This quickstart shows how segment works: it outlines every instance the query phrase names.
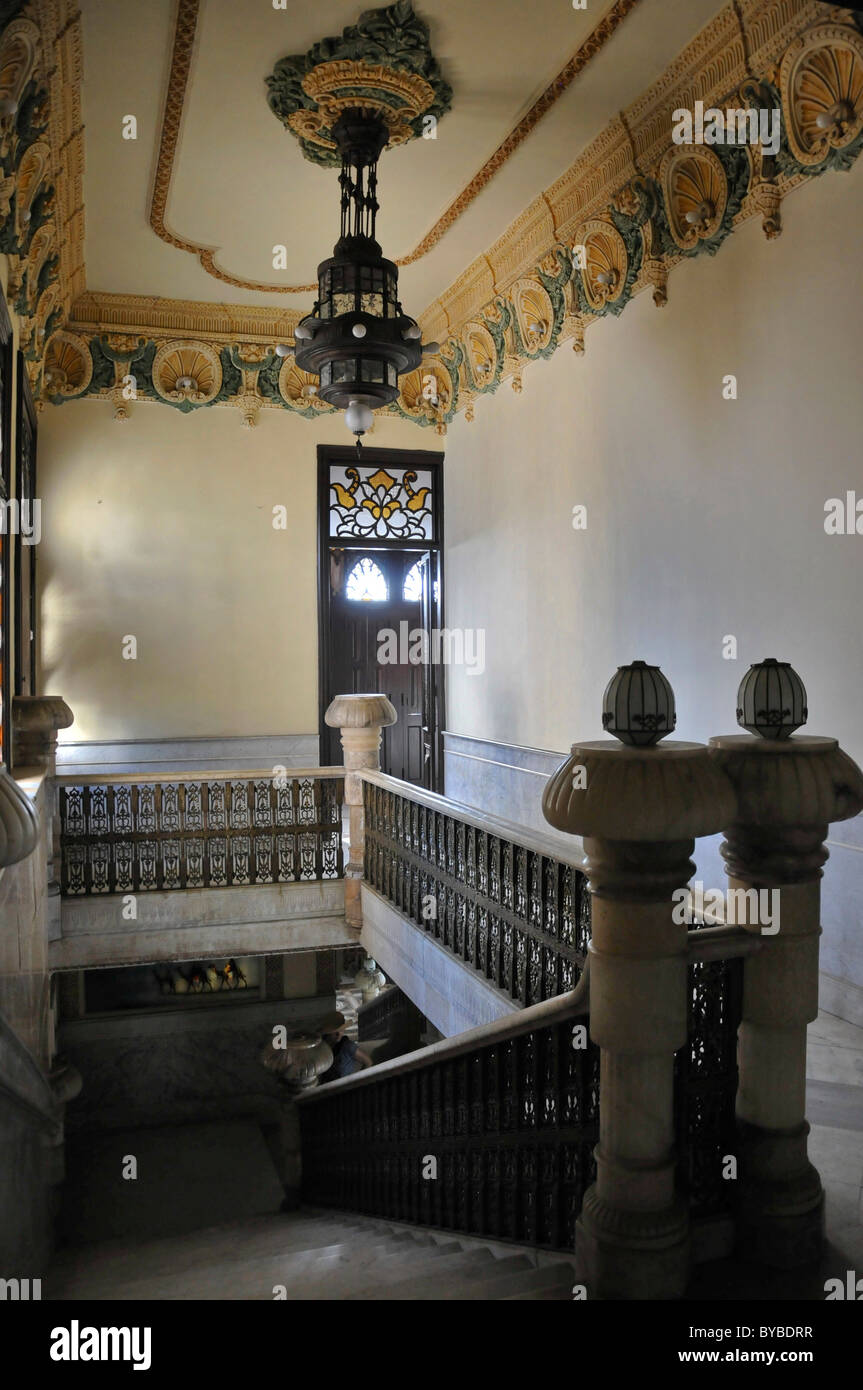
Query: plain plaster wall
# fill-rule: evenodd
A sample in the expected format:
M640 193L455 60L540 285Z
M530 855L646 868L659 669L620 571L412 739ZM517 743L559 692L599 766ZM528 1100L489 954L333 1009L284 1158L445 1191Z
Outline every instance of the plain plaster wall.
M456 418L447 445L446 582L448 626L485 629L485 673L454 667L448 671L448 728L456 734L562 751L576 738L599 738L602 690L618 665L639 658L660 664L677 691L678 737L696 739L735 729L736 687L751 662L770 656L793 662L809 690L809 732L836 735L852 757L863 761L863 536L828 536L824 529L824 502L854 489L863 500L861 357L863 321L863 160L848 173L829 172L792 194L783 205L784 233L768 243L756 218L734 232L716 254L681 263L670 275L668 306L657 310L648 292L588 330L583 358L564 343L551 359L527 366L521 396L503 384L495 397L478 401L473 425ZM836 827L825 912L825 969L863 987L863 827L858 821ZM495 811L495 766L507 754L492 748L479 770L482 804ZM723 375L737 375L738 399L722 399ZM573 530L572 508L587 505L587 530ZM723 638L737 637L738 660L723 660Z
M243 429L238 411L214 406L185 414L162 404L137 403L127 421L115 421L110 403L86 398L40 412L38 458L43 533L38 556L41 603L41 689L62 694L76 716L64 739L89 740L317 733L317 444L350 444L342 416L309 421L286 410L262 410L257 428ZM366 443L376 448L437 447L436 436L394 417L378 420ZM273 529L273 506L287 507L287 528ZM137 637L137 660L123 659L123 638Z

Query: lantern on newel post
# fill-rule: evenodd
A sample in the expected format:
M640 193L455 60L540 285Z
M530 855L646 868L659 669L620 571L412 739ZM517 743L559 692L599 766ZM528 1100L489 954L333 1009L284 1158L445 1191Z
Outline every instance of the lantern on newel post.
M737 701L737 723L749 732L766 739L777 740L789 738L794 731L806 723L808 716L806 691L802 681L790 663L768 658L751 666L740 684Z
M674 694L671 685L658 667L638 660L624 666L620 666L606 688L603 699L602 725L605 731L612 734L624 744L637 747L653 746L676 728L676 718Z

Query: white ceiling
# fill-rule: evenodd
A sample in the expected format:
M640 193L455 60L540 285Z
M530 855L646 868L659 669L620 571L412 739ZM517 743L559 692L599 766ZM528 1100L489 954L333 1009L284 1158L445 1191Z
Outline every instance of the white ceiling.
M314 42L356 21L367 4L359 0L317 0L278 11L266 0L203 0L165 222L174 233L216 250L219 265L239 277L275 285L313 282L317 263L329 254L338 232L337 173L310 164L267 106L264 79L282 55L305 52ZM163 243L149 227L148 216L173 39L176 0L82 0L84 49L86 268L88 289L220 302L304 307L309 295L286 296L234 287L210 276L193 255ZM430 25L432 49L454 91L452 112L439 123L437 141L419 140L385 153L380 163L378 235L386 255L397 258L411 251L550 82L609 7L594 0L582 11L560 0L417 0L415 7ZM581 151L617 111L641 93L720 7L718 0L643 0L434 250L401 273L401 297L409 312L418 313L440 294ZM288 270L273 271L272 247L279 242L288 246ZM122 120L129 113L137 117L138 140L122 139Z

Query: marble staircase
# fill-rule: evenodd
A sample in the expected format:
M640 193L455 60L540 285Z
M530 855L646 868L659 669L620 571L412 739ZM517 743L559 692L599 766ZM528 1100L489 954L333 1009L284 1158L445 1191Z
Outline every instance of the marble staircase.
M569 1257L337 1212L306 1210L254 1218L171 1237L137 1243L121 1240L67 1250L56 1260L45 1294L53 1300L365 1300L382 1301L571 1300L574 1271Z

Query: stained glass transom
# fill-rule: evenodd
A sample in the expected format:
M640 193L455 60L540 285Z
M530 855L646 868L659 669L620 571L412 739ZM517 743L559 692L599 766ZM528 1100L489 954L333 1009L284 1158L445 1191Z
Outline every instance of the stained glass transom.
M331 537L356 537L368 539L434 540L433 497L433 478L431 470L391 469L369 466L334 466L330 466L329 512L329 532Z

